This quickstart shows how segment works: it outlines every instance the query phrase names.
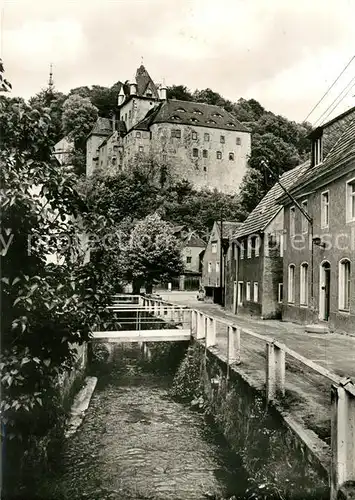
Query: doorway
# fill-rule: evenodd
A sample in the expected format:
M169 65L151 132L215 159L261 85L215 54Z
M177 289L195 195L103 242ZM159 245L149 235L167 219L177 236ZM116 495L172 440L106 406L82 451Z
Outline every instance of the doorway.
M321 265L320 272L320 319L324 321L328 321L330 313L330 281L331 267L329 262L325 262Z

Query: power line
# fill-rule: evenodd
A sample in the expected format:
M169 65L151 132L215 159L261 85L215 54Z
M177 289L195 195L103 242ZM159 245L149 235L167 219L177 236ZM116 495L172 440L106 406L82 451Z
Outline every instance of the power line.
M340 93L332 102L328 107L316 121L314 124L315 127L322 119L324 117L322 124L323 124L328 117L338 106L349 93L354 86L355 84L355 75ZM326 115L325 117L323 116Z
M317 103L316 104L308 114L304 120L303 121L305 122L313 112L328 94L346 70L350 65L355 58L355 55L353 55L350 60L341 72L336 79Z
M340 100L333 109L332 108L324 119L322 123L322 125L323 125L328 117L339 105L345 98L349 93L355 86L355 81L353 83L346 93ZM353 80L355 80L355 78L354 76Z

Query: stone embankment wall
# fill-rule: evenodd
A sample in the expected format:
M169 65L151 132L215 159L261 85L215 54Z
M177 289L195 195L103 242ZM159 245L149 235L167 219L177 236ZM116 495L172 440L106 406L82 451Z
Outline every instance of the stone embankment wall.
M329 459L321 441L314 437L307 435L307 431L299 426L288 416L283 415L276 407L266 405L263 388L258 387L249 376L243 374L237 366L228 369L226 361L216 352L207 349L196 341L193 346L194 357L200 361L200 380L199 395L203 394L206 406L235 452L241 455L246 471L261 484L269 485L274 484L281 498L305 500L329 500L328 471Z

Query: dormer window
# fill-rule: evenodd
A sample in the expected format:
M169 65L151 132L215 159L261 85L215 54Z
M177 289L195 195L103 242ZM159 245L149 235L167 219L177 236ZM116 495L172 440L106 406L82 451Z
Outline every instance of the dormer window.
M213 120L207 120L207 122L205 123L211 124L215 124L217 123Z
M173 120L181 120L181 118L179 116L175 115L171 117Z
M193 112L197 114L202 115L202 112L200 110L195 108L193 111Z
M152 97L152 92L147 92L146 95L148 97Z
M235 127L235 124L231 122L227 123L228 126Z
M215 117L221 118L223 116L219 113L215 113L211 115Z
M180 112L186 112L184 108L179 108L175 111Z
M323 159L322 135L314 141L313 145L313 149L314 165L317 165L321 163Z
M194 118L190 118L190 121L194 122L194 123L198 122L198 119L197 119L193 117Z

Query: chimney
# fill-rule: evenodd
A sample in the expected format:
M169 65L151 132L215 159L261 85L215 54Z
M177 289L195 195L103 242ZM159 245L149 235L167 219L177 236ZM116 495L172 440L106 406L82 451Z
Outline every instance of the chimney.
M166 100L167 98L167 90L165 86L165 85L160 88L160 100Z
M131 82L129 86L130 88L130 95L136 95L137 93L137 84L133 82Z

